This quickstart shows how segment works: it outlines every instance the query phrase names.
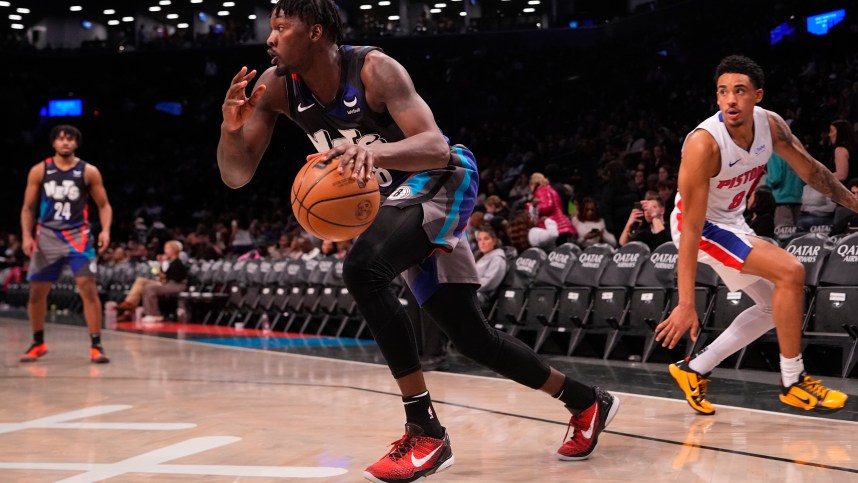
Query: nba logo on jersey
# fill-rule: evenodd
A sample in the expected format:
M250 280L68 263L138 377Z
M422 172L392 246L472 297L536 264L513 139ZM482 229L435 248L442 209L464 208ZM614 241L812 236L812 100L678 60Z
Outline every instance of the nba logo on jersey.
M389 197L389 199L394 200L405 199L410 197L412 193L410 186L399 186Z

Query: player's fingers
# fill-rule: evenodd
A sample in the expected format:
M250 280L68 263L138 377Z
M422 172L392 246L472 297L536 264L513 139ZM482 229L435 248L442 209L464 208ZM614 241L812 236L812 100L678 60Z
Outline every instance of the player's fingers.
M247 81L241 81L232 85L231 85L227 92L227 98L244 97L244 90L247 84Z
M339 174L343 174L347 168L349 168L353 163L353 159L344 153L336 154L339 160L338 170L337 168Z
M364 172L366 180L368 181L374 176L373 172L374 166L374 156L372 152L368 150L365 165L365 172Z
M247 67L243 66L233 78L231 82L233 85L241 80L242 80L247 72Z
M356 179L363 175L366 160L366 156L367 152L364 150L360 150L355 153L354 162L355 163L352 174L352 178Z
M224 107L235 107L239 106L244 105L246 101L243 99L225 99L224 103Z
M244 76L243 75L243 80L248 81L252 80L257 74L257 73L256 69L255 69L251 71Z
M253 91L249 99L248 98L248 103L251 107L255 107L261 98L267 88L265 84L261 84L256 86Z

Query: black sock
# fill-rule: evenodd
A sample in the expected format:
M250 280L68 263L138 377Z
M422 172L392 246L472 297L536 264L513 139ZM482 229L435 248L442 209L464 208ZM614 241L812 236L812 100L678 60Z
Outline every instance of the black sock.
M422 428L427 436L435 438L441 438L444 432L432 405L431 398L428 391L414 396L402 398L405 409L407 422L416 424Z
M576 414L588 408L594 404L596 400L595 393L593 387L585 385L570 378L566 375L560 391L552 396L562 401L569 410Z
M40 330L38 331L34 331L33 334L33 339L34 343L39 344L40 344L44 343L44 330Z
M101 346L101 342L100 333L96 334L90 334L91 342L92 347L99 347Z

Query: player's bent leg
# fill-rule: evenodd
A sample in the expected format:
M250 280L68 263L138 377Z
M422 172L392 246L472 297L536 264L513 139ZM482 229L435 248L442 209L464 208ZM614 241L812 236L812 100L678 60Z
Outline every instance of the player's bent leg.
M422 227L423 212L418 204L402 209L395 207L383 206L373 224L355 242L344 262L343 279L373 335L394 377L399 379L420 369L415 333L407 312L400 302L392 285L393 279L407 269L421 262L432 249Z
M840 391L832 390L822 385L820 380L814 379L805 373L800 351L801 337L801 321L805 273L803 265L789 253L762 240L752 239L753 248L746 259L743 272L763 277L773 282L775 287L772 303L772 314L776 327L781 356L781 377L782 392L779 398L783 403L809 411L825 413L837 411L843 408L848 396Z
M474 285L464 284L442 284L434 295L427 300L423 307L455 346L461 354L491 369L508 378L533 389L539 389L544 385L550 374L550 368L532 349L516 338L490 327L479 308Z
M490 327L479 309L474 286L465 284L443 284L436 293L424 304L424 308L462 354L510 379L533 389L546 390L548 379L556 374L560 379L556 385L559 391L554 397L562 400L573 414L569 424L572 435L557 452L560 459L573 461L587 459L596 448L599 435L615 416L619 407L619 399L600 388L587 386L566 377L552 369L529 347L514 337Z

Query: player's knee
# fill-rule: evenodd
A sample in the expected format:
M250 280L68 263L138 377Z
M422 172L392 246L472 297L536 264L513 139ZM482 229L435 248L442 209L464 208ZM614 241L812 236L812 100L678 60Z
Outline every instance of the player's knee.
M478 363L485 365L490 364L494 358L497 351L497 347L500 341L489 333L480 332L479 334L475 333L467 336L460 336L450 335L452 344L455 346L457 351L464 356Z
M358 252L359 253L350 253L344 262L343 267L343 280L351 292L371 289L388 284L393 280L396 274L388 274L384 267L385 266L375 254Z
M804 286L805 282L805 269L803 265L796 260L790 262L783 265L779 270L779 279L776 283L778 282L783 285L795 287L796 286Z

